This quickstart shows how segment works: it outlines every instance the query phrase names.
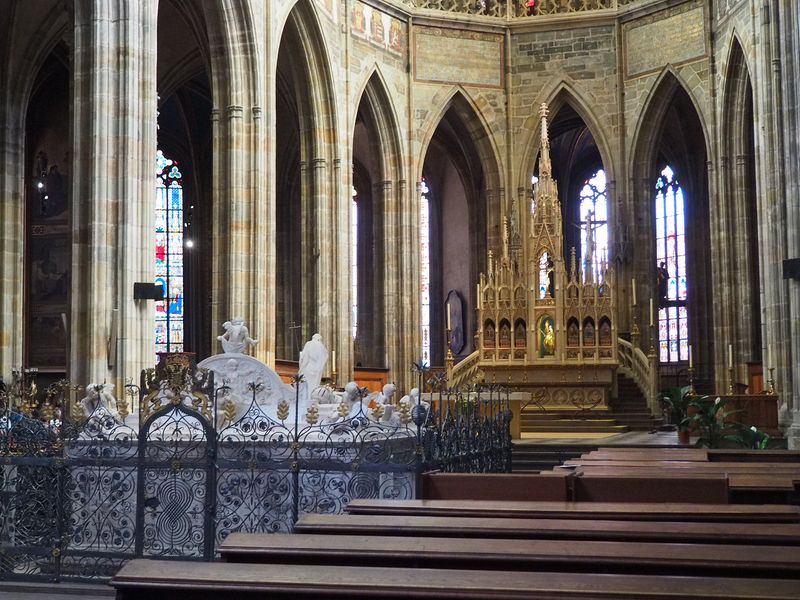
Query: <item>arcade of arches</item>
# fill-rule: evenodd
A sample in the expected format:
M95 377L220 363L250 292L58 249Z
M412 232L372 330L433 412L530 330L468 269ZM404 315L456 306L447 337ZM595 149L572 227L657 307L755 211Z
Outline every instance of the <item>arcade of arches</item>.
M783 426L793 446L800 444L800 288L796 264L800 254L800 96L800 8L791 0L609 0L566 10L575 3L548 1L526 11L523 2L494 2L490 11L459 0L448 13L435 2L400 0L0 0L0 376L22 366L78 381L122 381L152 363L156 346L193 352L202 358L216 351L220 324L236 314L247 320L262 361L295 360L299 347L317 331L336 353L340 382L357 366L385 369L401 390L412 386L414 361L444 365L448 298L456 298L465 333L453 351L457 362L476 350L476 283L502 253L505 237L528 221L541 152L539 105L548 104L550 151L563 220L561 254L567 262L574 246L579 273L609 274L615 294L614 335L649 348L649 335L630 336L636 325L647 331L648 302L654 298L655 349L663 384L684 379L691 350L698 386L728 388L730 362L736 380L747 383L752 368L773 369ZM168 297L158 302L134 299L134 282L162 282Z

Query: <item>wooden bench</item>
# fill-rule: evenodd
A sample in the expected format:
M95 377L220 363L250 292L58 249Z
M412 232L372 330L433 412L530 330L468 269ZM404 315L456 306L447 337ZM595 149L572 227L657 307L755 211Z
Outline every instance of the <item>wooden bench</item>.
M626 473L606 474L595 474L590 469L571 480L572 486L572 500L587 502L634 502L657 503L669 502L719 504L729 504L729 487L728 478L723 474L696 475L663 477L649 471L636 476Z
M424 538L397 536L286 534L255 534L233 533L219 547L220 556L227 562L248 563L360 566L367 560L372 567L433 568L520 571L542 571L581 573L628 573L662 575L685 575L731 577L770 577L800 579L800 552L794 547L772 546L755 548L748 545L723 545L672 543L648 543L617 541L594 541L507 539L472 539L468 545L460 538Z
M721 578L713 577L618 575L614 576L579 573L524 572L327 566L206 563L182 561L159 561L136 559L127 563L110 582L117 591L117 600L250 600L291 596L296 600L334 597L349 598L448 598L471 599L502 598L508 600L537 598L583 600L596 598L671 600L730 600L734 598L759 598L763 600L800 600L800 587L796 580L758 578Z
M568 484L569 472L562 471L539 474L483 473L478 474L430 472L422 475L420 498L425 499L461 499L484 500L538 500L565 501L569 499L569 488Z
M347 512L351 514L390 514L416 516L453 516L476 517L533 518L590 519L669 521L746 522L800 522L800 507L788 505L768 505L686 504L571 502L510 502L463 500L391 500L355 499L348 504Z
M296 533L347 535L361 535L521 539L605 540L613 541L672 542L796 546L800 545L800 524L692 522L591 520L557 519L527 519L366 515L332 515L310 513L301 515L295 526Z

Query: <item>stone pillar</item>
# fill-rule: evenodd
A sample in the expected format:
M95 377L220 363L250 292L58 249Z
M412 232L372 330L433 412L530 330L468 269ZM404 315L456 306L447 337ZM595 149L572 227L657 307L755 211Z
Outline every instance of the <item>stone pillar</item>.
M796 176L800 166L800 77L800 7L791 0L778 0L775 9L779 15L778 51L783 60L779 61L772 57L773 70L783 68L783 75L781 81L781 129L784 133L784 146L779 155L783 160L783 169L789 176L784 179L781 198L785 206L786 219L783 230L786 237L786 258L800 258L800 183ZM777 359L779 391L791 413L792 423L787 433L789 448L800 449L800 280L787 280L782 282L785 287L787 316L780 329L785 342L780 344ZM772 331L778 329L773 324Z
M113 381L119 394L125 377L137 378L140 370L153 364L153 302L133 300L133 282L153 280L154 162L156 147L156 60L157 0L82 0L75 2L74 139L72 292L70 376L79 383Z
M24 276L23 250L24 242L24 167L22 119L25 111L6 95L0 102L0 108L6 108L0 115L0 195L3 199L0 203L0 321L3 325L0 329L0 376L8 378L12 369L22 367L23 328ZM5 87L8 81L0 80L0 86Z

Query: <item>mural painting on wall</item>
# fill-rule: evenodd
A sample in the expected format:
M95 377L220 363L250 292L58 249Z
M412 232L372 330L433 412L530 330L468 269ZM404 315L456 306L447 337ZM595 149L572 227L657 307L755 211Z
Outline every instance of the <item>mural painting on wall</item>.
M555 356L555 338L554 321L552 317L547 315L540 318L538 326L539 357Z
M32 258L30 277L29 301L32 306L43 304L66 304L69 282L68 276L70 257L70 250L67 239L62 236L41 236L33 235L31 239L31 246L30 250Z
M40 313L31 316L29 327L29 343L28 358L29 364L42 368L63 368L65 364L66 345L67 341L66 326L66 313L54 313L46 314Z
M398 55L402 55L405 44L405 35L403 29L403 25L401 21L364 4L358 0L352 5L351 18L351 31L354 36Z
M46 228L40 226L31 228L30 251L32 259L30 265L28 291L29 314L28 333L28 363L30 366L64 368L66 359L66 316L68 312L70 252L69 240L63 235L41 235Z
M317 4L323 13L333 21L337 23L337 8L338 0L316 0Z

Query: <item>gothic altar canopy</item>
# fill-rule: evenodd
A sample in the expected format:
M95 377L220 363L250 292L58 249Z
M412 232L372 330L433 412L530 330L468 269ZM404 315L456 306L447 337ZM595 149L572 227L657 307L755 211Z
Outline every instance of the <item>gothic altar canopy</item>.
M487 262L488 272L481 274L478 286L478 333L475 353L466 360L463 368L482 373L483 381L508 384L524 388L539 388L538 401L551 405L607 406L608 395L618 363L618 346L612 273L603 262L595 261L591 215L587 218L586 247L581 269L576 263L576 250L572 247L568 271L563 254L562 214L556 184L552 177L546 106L540 108L541 126L541 151L538 182L534 185L532 211L524 211L529 216L517 222L518 206L512 206L510 218L504 219L502 254L497 258L490 250Z

